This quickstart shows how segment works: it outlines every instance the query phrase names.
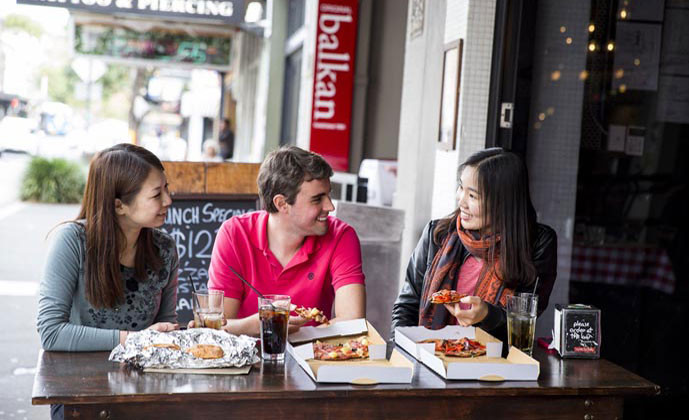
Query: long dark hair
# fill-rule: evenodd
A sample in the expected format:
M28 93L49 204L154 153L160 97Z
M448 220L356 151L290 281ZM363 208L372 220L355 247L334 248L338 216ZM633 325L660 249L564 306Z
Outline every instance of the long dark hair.
M500 148L489 148L471 155L458 169L458 179L467 166L476 169L479 193L482 199L482 214L484 226L479 233L481 237L490 233L498 233L501 239L498 243L499 249L490 249L488 265L492 265L494 256L498 254L500 271L499 275L504 284L509 287L515 287L519 284L524 285L532 285L536 278L536 270L532 261L532 245L536 224L536 213L530 198L528 172L525 164L518 155ZM441 238L451 230L456 229L460 209L458 207L453 213L439 222L433 232L433 240L438 246L441 242Z
M125 294L120 272L120 256L126 246L126 238L118 223L115 208L115 199L119 199L125 204L130 204L139 192L152 169L164 171L163 165L155 155L144 148L130 144L119 144L95 154L91 162L81 207L77 219L85 219L86 248L84 277L85 281L85 297L96 308L113 308L123 302ZM159 270L162 265L162 260L154 244L152 230L144 227L137 238L135 261L135 279L140 282L146 280L146 269Z

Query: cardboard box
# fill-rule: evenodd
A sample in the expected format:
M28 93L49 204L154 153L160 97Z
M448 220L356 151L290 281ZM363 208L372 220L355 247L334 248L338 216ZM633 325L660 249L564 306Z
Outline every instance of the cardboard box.
M364 319L337 322L327 327L302 327L298 333L289 336L287 350L290 354L314 381L325 383L343 383L364 384L387 383L411 383L413 375L413 363L406 359L400 352L393 350L390 360L386 360L386 350L387 344L373 326ZM318 340L331 343L355 339L366 336L369 341L369 358L338 361L329 361L313 360L313 341Z
M472 327L448 326L439 330L430 330L421 326L415 327L398 327L395 331L395 343L445 379L472 380L488 380L492 381L507 380L537 380L540 372L540 365L536 360L514 347L510 348L507 358L501 358L503 343L479 328ZM477 340L486 345L486 355L473 358L448 357L435 353L435 343L419 343L419 341L432 338L449 339L459 339L465 337Z

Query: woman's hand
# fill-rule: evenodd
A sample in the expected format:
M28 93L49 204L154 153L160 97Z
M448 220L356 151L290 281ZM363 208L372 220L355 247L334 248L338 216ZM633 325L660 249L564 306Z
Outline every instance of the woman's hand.
M195 324L195 319L194 321L193 319L189 321L186 328L189 329L197 328ZM223 317L222 323L222 327L226 326L227 324L227 320L224 318Z
M461 303L449 304L444 305L447 310L456 318L459 325L462 326L470 326L480 322L488 315L488 305L480 298L476 296L466 296L459 301ZM468 304L472 306L468 309L461 309L460 304Z
M152 325L145 329L150 329L155 330L160 332L164 332L171 331L179 329L179 325L174 323L166 322L159 322ZM119 333L119 340L120 344L124 346L129 333L130 332L122 329Z
M165 322L160 322L152 325L147 328L148 329L154 330L160 332L166 332L170 331L177 330L179 329L179 325L175 323Z

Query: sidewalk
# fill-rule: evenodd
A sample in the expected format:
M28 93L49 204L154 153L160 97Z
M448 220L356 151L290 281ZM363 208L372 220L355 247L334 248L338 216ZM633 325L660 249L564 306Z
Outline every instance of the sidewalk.
M58 223L76 217L79 205L52 205L17 202L16 198L17 184L23 170L21 159L5 160L4 154L0 162L2 175L11 173L10 183L5 177L0 192L0 318L4 321L3 332L0 339L0 419L49 419L49 409L43 406L31 407L31 396L36 363L40 347L40 341L36 331L35 322L37 307L37 292L48 244L45 238L48 231Z

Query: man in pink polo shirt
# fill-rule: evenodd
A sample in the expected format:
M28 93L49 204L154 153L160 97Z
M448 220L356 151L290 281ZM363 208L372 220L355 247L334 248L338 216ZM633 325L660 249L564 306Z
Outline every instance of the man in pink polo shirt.
M264 210L234 217L223 223L216 237L209 272L209 289L224 290L224 311L228 321L225 329L230 333L258 335L260 326L256 293L232 273L231 267L263 294L285 294L291 296L292 303L299 306L320 308L329 319L334 302L336 311L335 320L365 317L365 289L359 240L353 228L328 214L334 207L329 195L331 190L329 178L334 174L328 163L319 155L289 145L270 153L260 167L258 178L259 193ZM293 315L289 320L293 329L305 323L304 319Z

